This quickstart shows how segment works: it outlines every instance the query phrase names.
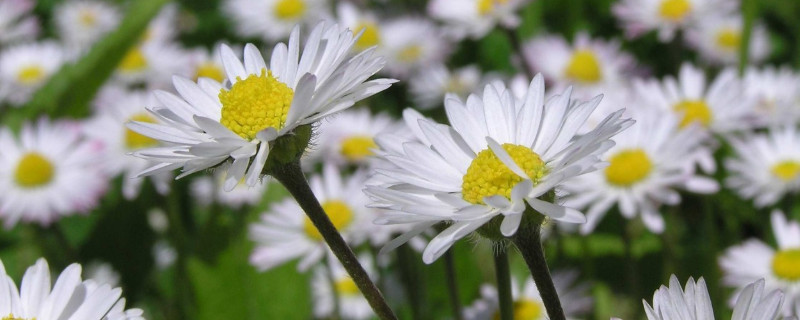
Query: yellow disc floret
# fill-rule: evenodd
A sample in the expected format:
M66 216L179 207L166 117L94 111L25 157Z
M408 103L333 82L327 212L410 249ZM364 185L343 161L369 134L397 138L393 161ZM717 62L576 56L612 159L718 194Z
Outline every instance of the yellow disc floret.
M96 24L97 18L96 14L94 11L90 10L86 9L88 10L83 10L79 15L78 19L81 25L85 26L86 27L92 27Z
M40 187L49 183L54 179L55 168L51 161L40 153L34 152L30 152L22 156L22 157L17 165L15 173L15 179L18 185L25 188L33 188Z
M358 40L355 45L359 49L365 49L379 44L381 39L380 38L380 32L378 27L376 23L370 22L360 22L354 30L357 32L363 31L362 35Z
M367 157L373 155L372 149L377 147L372 137L366 136L353 136L343 140L341 147L341 154L347 159L351 161L357 161L362 160Z
M275 14L278 18L286 20L299 18L304 14L306 9L306 3L302 0L280 0L275 4L274 11L275 9Z
M119 65L119 70L123 72L130 73L141 71L145 69L148 65L147 59L143 53L138 47L133 49L129 50L125 56L122 60Z
M128 129L126 129L125 134L125 144L126 148L130 150L134 150L153 146L158 144L157 140ZM155 119L147 114L143 113L138 113L129 118L129 121L132 121L148 123L156 123Z
M421 46L417 44L413 44L407 46L401 50L397 54L397 59L401 62L408 63L412 63L418 60L422 56L423 50Z
M702 100L686 100L676 104L673 108L673 110L681 114L682 118L679 126L682 128L694 122L700 122L704 127L708 127L711 122L713 116L711 108Z
M601 66L595 54L590 50L583 49L575 52L566 68L565 73L568 78L581 82L591 83L601 80L602 76Z
M521 299L513 302L513 320L535 320L540 319L543 315L543 307L541 303L536 301L525 299ZM497 320L501 319L501 316L499 310L494 314L493 320Z
M279 81L269 72L264 69L260 75L251 74L245 79L238 78L230 90L221 89L219 97L222 106L220 123L241 137L248 140L254 139L257 133L262 130L270 127L280 130L284 126L294 94L293 90L283 83Z
M688 15L692 8L692 6L689 0L665 0L661 2L659 10L660 16L664 19L677 22L683 20L686 15Z
M498 195L510 198L513 187L524 179L511 171L494 153L491 149L484 149L472 161L462 181L462 196L464 200L476 204L483 204L483 198ZM548 172L544 162L540 156L527 147L507 143L502 145L503 149L507 152L518 166L536 183Z
M347 277L336 281L335 283L336 291L340 294L344 296L352 296L360 294L360 292L356 284L351 278Z
M730 28L726 28L719 31L716 36L716 42L719 47L726 51L730 51L735 52L739 49L741 42L741 33L737 30Z
M17 73L17 81L22 84L27 85L31 85L35 84L39 82L44 78L45 74L45 70L41 66L37 65L29 65L19 69Z
M478 0L477 3L477 10L480 16L481 15L485 15L489 14L493 12L496 5L499 5L504 4L508 2L508 0Z
M16 317L12 314L8 314L8 315L0 319L1 320L27 320L25 319L26 318ZM34 318L30 320L37 320Z
M201 77L209 78L215 80L219 82L223 81L225 77L223 70L219 66L214 63L210 62L206 62L199 65L196 69L196 74L194 79L196 80Z
M609 159L610 165L605 168L605 175L608 182L613 185L624 187L628 187L642 180L648 176L652 169L653 165L650 159L645 151L641 149L629 149L618 152Z
M341 230L347 227L353 221L353 213L350 207L345 202L337 200L331 200L322 204L323 209L337 230ZM304 230L309 237L315 240L321 241L324 239L317 229L309 219L305 217L304 226Z
M793 160L785 160L778 163L772 166L771 171L773 175L786 182L794 180L800 175L800 162Z
M779 278L790 281L800 281L800 248L796 248L792 249L786 249L777 252L773 258L772 267L774 274Z

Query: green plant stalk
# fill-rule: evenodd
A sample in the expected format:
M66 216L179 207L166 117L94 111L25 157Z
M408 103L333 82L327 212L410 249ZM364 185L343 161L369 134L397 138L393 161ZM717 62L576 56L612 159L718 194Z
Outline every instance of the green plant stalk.
M166 197L167 213L169 224L169 228L173 244L177 252L177 258L174 266L175 270L175 276L174 280L176 288L175 297L176 308L175 309L179 318L189 319L194 318L194 311L196 310L195 299L192 287L192 283L188 273L189 235L182 214L181 200L178 193L173 191Z
M519 34L517 30L506 28L504 28L505 33L524 70L521 71L527 75L530 80L535 76L533 67L528 60L525 55L522 46Z
M519 229L512 239L513 242L519 250L531 272L534 281L539 292L550 320L566 320L565 316L546 261L541 241L541 219L537 219L538 221L527 222L523 221ZM542 216L539 213L525 211L526 215L535 215Z
M511 286L510 271L506 247L502 242L497 243L493 243L493 253L497 286L501 320L514 320L514 313L512 291Z
M454 320L463 320L462 307L459 295L457 279L454 258L454 252L452 248L444 254L445 273L449 296Z
M741 33L741 39L739 51L739 66L738 70L740 76L743 75L748 64L750 43L754 21L757 13L757 0L742 0L742 5L743 25Z
M353 252L336 229L325 212L308 184L300 166L299 161L295 160L275 167L270 171L271 175L281 182L284 186L296 200L319 232L334 254L351 277L368 302L379 319L386 320L396 320L397 318L386 302L382 294L371 280Z
M424 282L419 272L418 263L419 258L416 256L408 245L402 245L396 249L399 270L407 300L410 305L413 319L420 319L425 318L426 314L424 304L426 292L424 288Z

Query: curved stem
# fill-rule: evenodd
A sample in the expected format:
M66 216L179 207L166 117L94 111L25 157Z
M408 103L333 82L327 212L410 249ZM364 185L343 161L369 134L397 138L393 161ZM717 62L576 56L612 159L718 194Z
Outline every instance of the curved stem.
M526 57L522 45L518 32L516 30L508 28L503 28L503 29L522 65L523 73L527 75L529 79L533 79L535 75L533 67Z
M494 260L500 311L500 320L514 320L513 300L511 286L510 273L507 253L505 246L499 243L495 243L493 246Z
M741 39L739 51L739 76L743 75L748 64L750 43L753 25L756 14L758 1L752 0L743 0L742 3L743 26L741 32Z
M454 258L454 250L452 249L447 251L444 255L445 269L445 273L449 296L450 298L453 315L454 320L463 320L462 307L459 295L457 279Z
M272 169L271 175L281 182L296 200L313 224L318 230L329 247L356 284L378 317L383 320L389 319L393 320L398 319L386 302L382 294L371 280L353 252L336 229L314 195L300 167L299 162L295 161Z
M513 241L521 253L527 265L530 270L547 312L549 319L554 320L566 320L565 316L545 258L541 242L541 225L537 223L535 224L523 224L513 238Z

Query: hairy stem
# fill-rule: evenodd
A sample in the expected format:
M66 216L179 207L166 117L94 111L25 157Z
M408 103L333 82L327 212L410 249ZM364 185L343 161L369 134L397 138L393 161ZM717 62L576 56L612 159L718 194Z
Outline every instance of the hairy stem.
M565 316L546 261L541 241L541 223L530 223L521 225L519 230L513 238L513 241L521 253L527 265L530 270L547 312L549 319L554 320L566 320Z
M495 270L496 277L501 320L513 320L514 318L513 300L512 293L508 258L505 246L498 243L495 243L493 247Z

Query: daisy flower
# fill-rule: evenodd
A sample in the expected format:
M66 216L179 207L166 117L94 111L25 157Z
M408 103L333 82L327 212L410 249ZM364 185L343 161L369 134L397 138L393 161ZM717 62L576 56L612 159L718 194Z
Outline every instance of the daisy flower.
M386 72L394 77L407 78L414 72L422 70L434 65L441 63L449 52L447 43L437 26L427 19L416 17L405 17L384 23L381 29L381 42L378 48L380 53L387 58Z
M200 77L212 79L223 84L226 76L224 67L220 58L220 52L221 44L216 44L212 53L204 48L197 48L190 51L188 55L191 57L191 68L194 72L191 72L193 81L197 81Z
M139 41L139 45L144 45L152 43L165 43L174 42L176 37L178 22L177 23L178 8L178 4L170 3L163 6L160 12L151 20Z
M697 122L714 133L721 133L750 128L747 118L753 107L753 102L743 94L744 90L742 83L737 77L735 70L728 68L719 73L711 83L707 84L704 72L690 64L686 63L681 66L677 79L668 75L663 81L647 80L635 80L633 84L636 91L636 97L643 106L656 108L675 113L681 117L680 126L685 127L692 123Z
M560 87L574 83L577 90L589 90L592 95L599 94L602 88L622 82L630 75L635 62L632 56L621 51L619 41L607 41L599 39L592 39L587 32L580 32L575 37L574 43L570 44L561 36L549 35L537 37L526 43L523 48L524 57L534 69L532 72L541 72L547 80Z
M731 175L725 179L725 185L733 189L742 197L746 199L754 199L754 203L758 208L774 204L788 193L796 193L800 187L800 134L795 126L786 126L781 128L774 128L765 133L751 134L740 137L729 137L728 141L735 151L735 157L726 159L725 165Z
M714 64L727 65L733 65L739 62L739 51L741 42L743 23L741 14L709 17L692 26L687 32L687 42L693 47L697 49L704 60ZM755 63L762 61L769 55L771 49L767 32L763 24L756 23L752 30L748 51L748 62Z
M128 129L125 124L130 121L138 121L148 123L162 123L149 113L144 107L159 105L152 93L141 91L126 91L122 89L117 89L106 95L114 95L113 100L110 96L104 98L107 104L99 106L100 110L92 118L87 121L83 127L84 134L90 139L102 143L103 149L103 156L101 161L96 161L108 176L115 176L122 173L122 192L125 198L129 200L137 198L144 179L137 179L138 173L152 165L151 161L129 156L130 153L143 148L159 146L158 141ZM157 192L163 195L168 193L173 175L169 172L164 172L150 177Z
M737 2L728 0L620 0L612 6L613 13L620 21L627 37L634 38L652 30L657 30L659 41L664 42L671 41L679 29L684 29L695 22L711 17L732 12L736 8Z
M0 92L6 92L4 98L13 105L18 106L28 101L33 93L47 81L64 63L64 55L61 47L51 42L23 44L10 47L0 52Z
M157 89L167 87L173 75L192 76L189 55L175 43L169 42L149 42L132 47L125 55L116 69L114 75L114 79L118 84L125 85L139 85L144 84L146 88Z
M368 50L351 57L349 52L356 40L350 31L321 23L312 31L301 56L299 48L299 27L293 31L288 45L278 44L273 51L269 69L256 47L249 43L244 50L244 64L238 59L229 47L222 45L221 55L228 83L224 85L207 78L200 78L196 83L177 75L173 80L180 97L158 90L155 97L167 107L149 109L153 114L168 125L134 122L128 125L132 130L161 141L168 142L170 146L137 151L135 155L161 163L142 173L148 175L183 167L180 177L224 163L230 163L225 182L225 190L232 190L245 175L247 185L255 186L261 176L273 141L286 135L293 135L296 128L313 123L327 116L348 108L358 101L388 88L395 80L385 79L365 81L383 66L383 58L372 56L373 50Z
M91 45L116 27L121 19L121 15L118 9L110 3L106 2L86 0L77 0L75 1L66 1L55 8L53 12L57 32L67 48L77 51L81 51L87 49Z
M760 239L750 239L741 244L728 248L719 259L719 263L724 275L722 280L725 285L737 289L737 293L749 283L764 278L766 287L771 290L779 289L785 293L787 298L782 313L787 316L791 314L792 310L800 305L800 224L796 221L788 221L781 211L776 210L771 213L771 222L773 234L777 244L777 248L770 247Z
M214 201L231 208L238 209L245 205L254 206L261 202L268 185L267 181L260 181L253 187L248 186L244 181L240 181L232 190L226 192L223 188L225 180L224 170L217 170L211 176L196 178L191 184L191 191L194 199L200 204L205 206L209 205Z
M756 104L752 111L755 124L759 126L766 126L797 123L800 118L800 87L800 76L789 67L776 68L771 66L761 68L749 67L746 71L743 78L745 95Z
M223 10L231 19L239 35L247 37L260 37L269 42L275 42L286 38L292 32L296 25L302 25L316 22L325 17L328 4L325 0L226 0L223 4Z
M565 316L569 319L584 316L592 309L593 299L587 292L589 287L585 284L575 285L578 276L577 272L570 271L566 272L553 272L553 282L564 310ZM548 319L541 296L533 280L529 275L522 286L513 276L511 284L514 310L514 319L539 320ZM469 320L484 320L499 319L499 301L497 289L491 285L482 285L481 290L481 297L470 306L464 309L464 319Z
M631 219L639 215L647 228L652 232L661 233L664 229L664 222L659 212L660 204L677 205L680 201L680 194L674 189L685 189L700 193L713 193L719 189L718 184L713 179L695 174L692 155L706 148L703 143L707 134L696 124L680 130L678 117L653 109L633 109L631 113L637 122L629 129L617 135L612 139L617 143L602 158L610 163L607 168L578 177L566 183L564 187L570 194L565 200L565 204L577 208L587 208L587 223L580 225L581 232L585 234L591 232L610 208L616 204L624 217Z
M415 103L415 107L425 110L434 108L441 105L447 93L451 93L463 98L476 90L481 82L481 71L476 65L470 65L453 70L452 71L442 64L436 64L421 70L409 80L409 91Z
M375 136L383 132L404 129L394 119L385 114L372 115L368 108L354 110L347 110L320 122L318 140L312 150L306 157L310 163L317 163L323 161L341 166L348 164L366 164L373 154L373 150L378 147L374 141Z
M294 199L288 198L273 205L268 212L262 214L260 221L251 225L249 229L250 238L256 242L256 247L250 257L250 263L260 270L265 271L293 259L301 257L297 270L304 271L321 260L328 249L322 236ZM368 199L361 191L366 179L366 172L358 171L348 178L343 179L338 169L329 163L323 167L323 175L312 176L309 180L310 187L334 226L352 247L364 241L366 226L371 227L369 209L365 207Z
M339 2L336 8L339 20L342 26L350 29L356 32L363 32L356 42L354 46L357 51L364 50L374 46L380 45L382 41L382 29L380 21L373 13L367 10L361 10L355 5L349 2Z
M113 288L107 284L101 284L94 281L81 279L81 266L77 263L69 265L57 278L51 288L51 275L47 261L41 257L35 264L27 269L24 275L19 290L0 261L0 286L5 289L0 296L0 314L4 315L4 319L26 319L49 320L64 319L103 320L141 319L142 310L138 309L125 310L125 299L121 298L122 290L118 288Z
M314 304L313 312L315 317L320 319L337 318L357 320L374 318L374 314L370 306L352 279L338 260L328 251L327 265L320 265L315 268L311 284L314 299L312 299ZM376 273L372 264L372 258L367 255L361 255L358 259L372 280L376 281ZM334 315L335 305L335 299L338 299L338 309L341 315Z
M432 240L423 253L423 262L431 263L444 253L455 241L477 230L495 218L494 222L481 230L482 234L499 235L495 228L499 223L501 236L509 237L516 233L527 207L556 220L577 223L585 222L585 217L579 211L553 203L554 189L570 178L602 168L599 156L613 145L609 138L629 125L632 121L620 119L622 110L611 115L593 131L576 138L576 132L601 100L600 96L588 102L570 100L571 89L544 102L544 78L538 74L530 84L524 99L518 101L502 83L486 85L482 96L470 95L465 102L452 95L445 99L445 107L451 126L436 123L426 119L418 119L410 128L417 140L403 143L401 152L391 150L386 141L393 138L379 138L375 141L385 151L379 155L394 167L377 167L374 172L384 176L388 182L378 186L367 186L366 190L373 200L372 206L390 210L377 224L413 224L414 228L385 247L390 249L440 222L451 224Z
M98 142L81 139L80 129L71 124L60 122L53 123L43 118L35 124L24 124L17 138L8 127L0 129L0 173L0 189L5 191L0 194L0 215L4 220L4 226L11 229L18 221L33 222L48 225L61 217L77 212L86 213L97 205L100 196L105 192L107 185L107 178L97 166L97 160L101 155L101 148Z
M31 40L35 38L39 32L40 28L38 19L31 12L36 5L36 1L30 0L5 0L0 2L0 45L5 45L13 42Z
M516 28L519 24L521 19L514 13L520 8L529 2L529 0L433 0L428 3L427 12L433 18L446 24L445 30L452 38L459 40L468 37L475 39L481 38L491 31L498 24L506 28Z

